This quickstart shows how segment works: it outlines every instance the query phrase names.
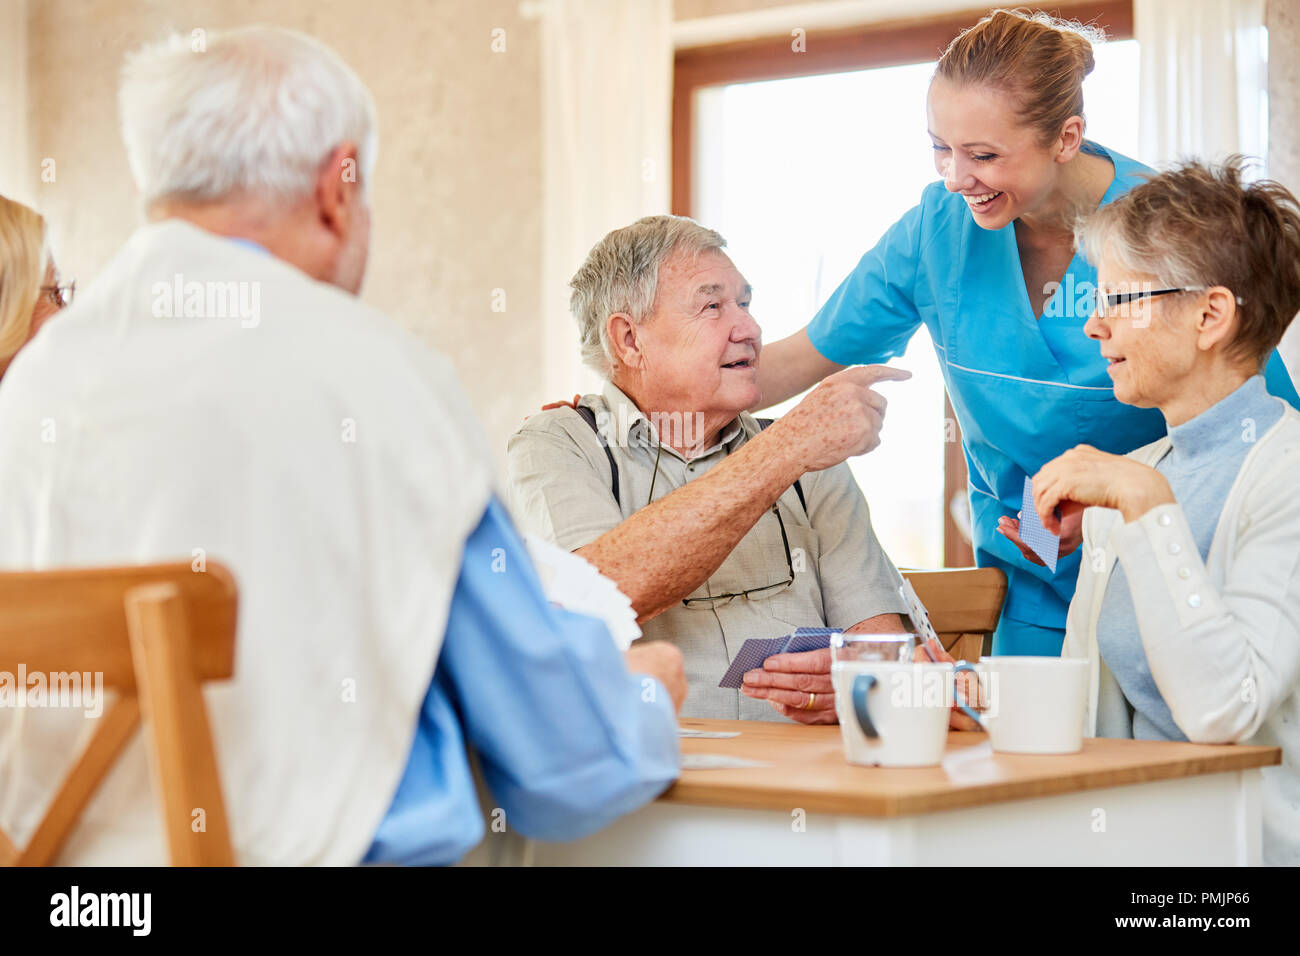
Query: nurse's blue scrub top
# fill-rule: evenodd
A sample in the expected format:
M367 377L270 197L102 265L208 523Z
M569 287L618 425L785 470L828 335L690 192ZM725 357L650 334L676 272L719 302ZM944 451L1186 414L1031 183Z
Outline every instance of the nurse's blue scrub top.
M1024 479L1054 457L1082 442L1112 453L1127 453L1164 435L1166 428L1160 411L1131 407L1116 401L1099 345L1082 332L1097 270L1076 254L1040 318L1032 315L1012 223L994 232L977 226L963 199L939 181L925 188L920 203L895 223L830 297L806 330L813 344L826 358L843 365L881 363L901 354L921 323L929 330L961 430L969 480L976 564L1003 568L1009 579L1008 596L997 638L997 653L1059 654L1068 605L1074 591L1082 548L1059 562L1056 574L1025 560L1016 547L996 531L998 517L1019 512ZM1143 181L1150 168L1090 142L1083 149L1110 158L1116 175L1101 202L1104 206ZM1300 398L1276 351L1264 370L1269 392L1300 408Z

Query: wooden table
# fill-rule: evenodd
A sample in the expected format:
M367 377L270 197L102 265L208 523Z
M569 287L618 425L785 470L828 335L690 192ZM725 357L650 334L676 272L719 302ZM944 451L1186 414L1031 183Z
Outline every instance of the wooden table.
M747 721L681 720L683 728L741 732L733 739L682 739L683 754L723 754L765 762L765 767L687 771L660 799L589 838L569 844L533 844L530 855L537 864L744 865L801 865L872 864L1257 865L1260 861L1260 768L1281 763L1279 748L1101 739L1086 739L1081 754L1061 756L995 755L984 733L950 733L943 765L920 769L859 767L845 762L838 728Z

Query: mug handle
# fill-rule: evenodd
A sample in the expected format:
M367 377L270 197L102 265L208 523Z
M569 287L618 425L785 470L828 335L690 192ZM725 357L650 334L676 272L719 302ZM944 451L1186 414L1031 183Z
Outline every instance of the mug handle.
M955 680L954 687L954 694L957 698L956 702L959 709L965 714L974 720L981 729L985 729L984 724L978 712L973 709L965 699L957 696L958 693ZM965 671L976 675L978 681L978 673L974 665L963 660L955 662L954 669L954 679L956 678L956 674Z
M863 732L868 738L877 739L879 735L869 715L867 697L868 693L877 683L876 676L868 674L860 674L855 679L852 686L852 700L855 714L858 722Z

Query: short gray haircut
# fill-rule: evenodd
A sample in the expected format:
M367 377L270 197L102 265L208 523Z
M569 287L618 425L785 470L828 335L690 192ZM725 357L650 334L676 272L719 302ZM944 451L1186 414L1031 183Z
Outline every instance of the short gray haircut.
M652 311L656 296L659 268L674 254L680 252L695 256L705 252L722 250L727 243L720 234L684 216L660 215L645 217L628 226L612 231L595 245L570 283L571 291L570 308L579 325L582 361L608 379L613 372L613 356L608 339L607 324L610 316L621 312L631 316L634 324L643 321Z
M331 48L300 32L270 27L250 27L204 35L174 36L129 55L123 68L119 96L121 126L130 168L146 206L163 199L210 201L243 192L270 203L292 201L310 193L323 161L344 141L357 143L357 177L363 190L367 189L377 150L377 126L372 96L353 70Z

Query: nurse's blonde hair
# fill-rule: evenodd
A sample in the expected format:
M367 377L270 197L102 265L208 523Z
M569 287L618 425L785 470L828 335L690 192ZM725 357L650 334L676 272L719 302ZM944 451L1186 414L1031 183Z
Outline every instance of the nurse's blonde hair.
M40 295L49 259L45 219L27 206L0 196L0 369L30 338L33 311Z
M986 85L1014 97L1023 125L1036 129L1044 145L1053 142L1070 116L1084 116L1082 82L1095 66L1093 44L1105 41L1103 30L1041 13L1028 14L999 8L954 39L939 60L935 74L959 85Z

